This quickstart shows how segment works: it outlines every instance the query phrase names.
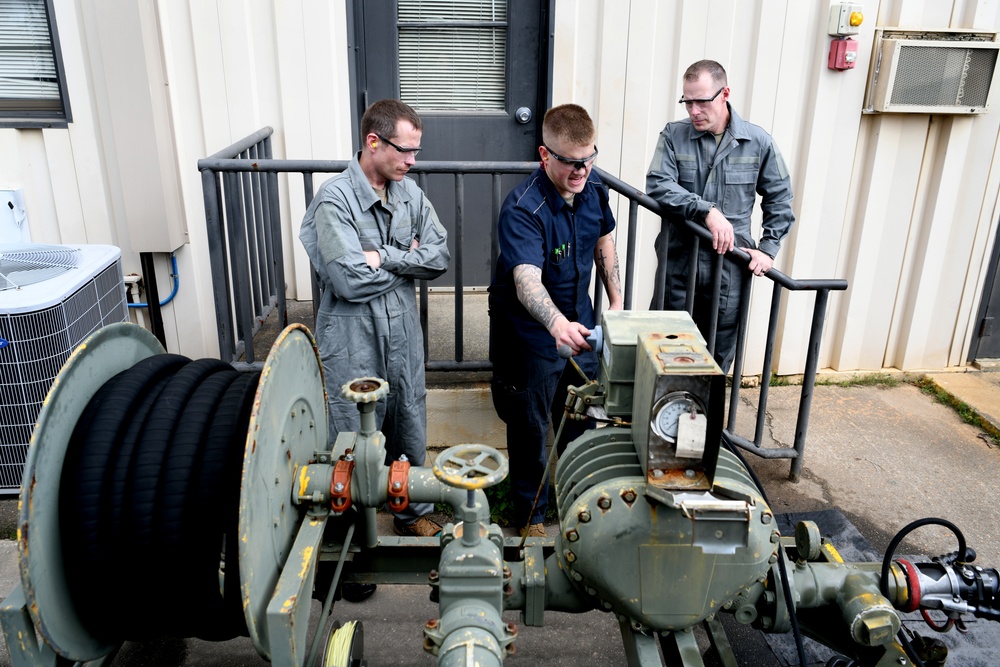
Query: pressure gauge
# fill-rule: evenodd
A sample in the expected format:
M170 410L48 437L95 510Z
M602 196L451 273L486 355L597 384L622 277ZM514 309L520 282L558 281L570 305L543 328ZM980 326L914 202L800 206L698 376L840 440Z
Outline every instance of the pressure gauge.
M705 410L700 401L694 395L684 391L676 391L668 394L661 399L654 410L651 426L652 430L660 437L668 442L675 443L677 439L678 423L682 416L693 414L704 414Z

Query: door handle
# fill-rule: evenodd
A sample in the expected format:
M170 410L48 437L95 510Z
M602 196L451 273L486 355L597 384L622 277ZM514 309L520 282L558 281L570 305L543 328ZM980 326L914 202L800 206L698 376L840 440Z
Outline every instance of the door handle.
M514 114L515 120L520 124L527 124L531 120L533 116L532 111L530 108L522 106L522 107L517 108Z

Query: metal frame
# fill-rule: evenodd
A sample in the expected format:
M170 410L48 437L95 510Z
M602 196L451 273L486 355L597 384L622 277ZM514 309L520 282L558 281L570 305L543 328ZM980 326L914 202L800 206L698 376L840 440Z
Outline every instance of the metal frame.
M277 186L277 173L299 173L303 175L304 201L307 207L315 194L313 174L343 172L350 162L343 160L288 160L271 158L270 127L265 128L197 163L202 175L221 357L239 368L260 368L264 362L257 360L251 339L274 308L283 324L287 324ZM764 458L791 458L790 479L797 480L801 471L822 335L830 292L846 290L848 282L841 279L795 280L773 268L763 277L773 283L760 395L753 440L734 433L739 402L752 280L744 282L727 423L723 434L732 444ZM785 291L803 291L816 293L793 447L767 448L762 445L781 301ZM489 173L492 177L491 267L495 265L499 250L496 222L502 201L501 177L506 174L525 174L535 170L537 162L480 162L443 161L418 163L411 169L422 189L429 173L455 175L456 211L453 263L455 278L455 358L425 362L427 371L490 371L493 365L487 360L463 359L463 237L465 229L464 175ZM635 281L635 265L640 207L659 215L663 227L669 224L660 205L646 194L600 169L595 169L610 189L629 200L628 226L623 263L625 267L624 308L632 310ZM750 256L737 248L713 260L714 300L718 300L723 261L747 265ZM426 354L428 337L428 285L420 280L421 322ZM688 220L684 223L697 238L711 239L707 229ZM657 285L663 285L668 258L660 255L655 279ZM695 284L692 276L688 285L688 311L693 310ZM600 312L604 294L598 288L594 295L595 311ZM710 349L715 350L715 323L706 336ZM654 292L654 306L662 307L663 292L661 287ZM315 309L320 291L314 277L313 296Z

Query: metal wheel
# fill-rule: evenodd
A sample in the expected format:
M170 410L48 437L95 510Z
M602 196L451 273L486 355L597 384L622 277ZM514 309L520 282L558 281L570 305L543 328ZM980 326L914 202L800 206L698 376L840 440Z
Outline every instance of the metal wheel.
M507 475L509 465L507 459L494 448L480 444L462 444L448 448L435 459L433 470L436 477L449 486L469 490L488 488L502 481Z

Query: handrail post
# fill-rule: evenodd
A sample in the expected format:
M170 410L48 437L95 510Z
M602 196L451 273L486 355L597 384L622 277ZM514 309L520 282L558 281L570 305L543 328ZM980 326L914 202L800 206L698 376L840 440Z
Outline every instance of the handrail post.
M829 293L828 289L822 289L817 291L813 315L799 406L794 442L794 448L797 454L792 461L789 480L795 483L799 480L803 466L804 450L810 415L811 405L814 389L823 328Z

